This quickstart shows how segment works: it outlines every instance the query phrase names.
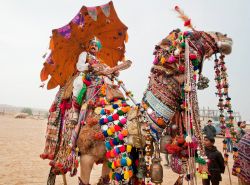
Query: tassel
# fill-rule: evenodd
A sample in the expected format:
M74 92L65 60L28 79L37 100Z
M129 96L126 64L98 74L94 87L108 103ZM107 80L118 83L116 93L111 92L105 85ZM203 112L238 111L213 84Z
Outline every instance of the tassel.
M80 106L82 104L83 96L85 95L87 88L85 84L83 84L83 86L79 94L78 93L77 102Z
M188 16L186 16L183 11L183 10L180 9L179 6L175 6L175 10L179 13L179 18L181 18L184 22L184 26L191 28L193 31L194 29L192 25L191 20Z

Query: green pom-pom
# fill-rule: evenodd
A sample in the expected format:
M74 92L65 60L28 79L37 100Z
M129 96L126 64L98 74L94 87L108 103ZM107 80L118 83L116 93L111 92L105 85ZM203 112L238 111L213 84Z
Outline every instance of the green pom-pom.
M205 165L206 163L206 161L200 157L196 158L195 157L195 161L200 164Z
M118 110L117 113L120 117L121 116L125 113L121 110Z
M199 60L197 59L193 60L192 61L193 66L198 66L199 64Z
M110 162L108 162L108 166L111 170L112 166L112 163Z
M185 48L185 42L183 42L179 45L183 48Z

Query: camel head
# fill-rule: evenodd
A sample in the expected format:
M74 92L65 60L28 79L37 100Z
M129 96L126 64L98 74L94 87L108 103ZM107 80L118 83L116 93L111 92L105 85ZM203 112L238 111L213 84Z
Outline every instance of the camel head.
M232 46L233 42L232 39L227 36L227 34L223 34L219 32L208 32L208 33L214 40L215 41L220 53L227 55L229 55L230 54L232 50Z

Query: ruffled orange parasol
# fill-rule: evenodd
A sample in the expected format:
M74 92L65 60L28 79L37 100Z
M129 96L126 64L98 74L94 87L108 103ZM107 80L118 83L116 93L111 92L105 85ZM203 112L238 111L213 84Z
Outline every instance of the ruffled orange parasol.
M50 78L47 85L47 89L52 89L58 86L58 85L63 86L72 75L74 75L76 71L76 63L80 53L86 50L89 40L95 36L102 42L102 48L99 53L98 56L102 61L111 67L117 65L117 62L123 60L125 51L125 43L127 40L127 27L121 22L116 13L112 2L101 6L93 7L89 7L83 6L77 15L66 25L61 28L53 30L50 42L50 46L51 54L47 57L40 75L42 81L48 80L50 75Z

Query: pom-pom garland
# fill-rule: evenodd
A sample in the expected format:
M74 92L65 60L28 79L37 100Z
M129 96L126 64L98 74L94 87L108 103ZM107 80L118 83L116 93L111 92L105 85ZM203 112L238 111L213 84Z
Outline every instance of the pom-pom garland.
M108 167L112 170L110 173L110 179L114 180L118 182L124 181L128 181L133 174L132 169L132 161L129 156L130 151L131 153L132 145L124 145L124 140L128 134L128 130L126 129L127 119L124 117L130 109L129 105L124 101L118 104L115 100L112 104L112 108L108 107L109 109L104 107L100 112L101 117L99 121L103 134L105 137L105 145L107 150L106 155L108 161ZM121 168L117 172L116 168Z

